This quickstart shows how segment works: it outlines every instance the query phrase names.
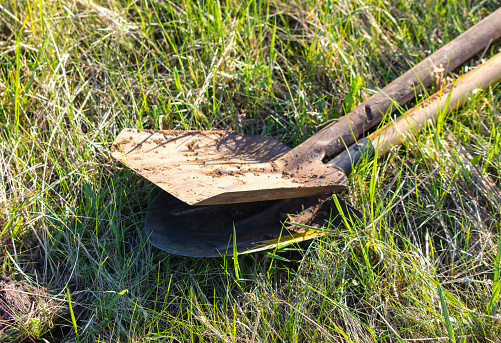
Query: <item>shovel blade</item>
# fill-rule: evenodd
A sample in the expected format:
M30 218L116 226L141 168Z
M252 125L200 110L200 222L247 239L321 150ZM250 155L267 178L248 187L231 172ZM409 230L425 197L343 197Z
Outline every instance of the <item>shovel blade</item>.
M344 189L347 185L346 176L338 170L324 165L320 162L314 163L303 169L302 175L295 175L287 170L285 164L279 159L291 150L273 138L261 136L250 136L224 131L162 131L125 129L117 137L111 148L112 156L175 197L191 205L208 205L263 201L300 197L337 192Z
M145 230L153 245L167 252L183 256L196 257L215 257L250 253L312 239L322 236L335 229L343 226L339 213L330 195L291 199L208 206L191 206L162 191L151 203L147 212L145 224ZM340 201L344 214L348 216L352 215L361 216L359 212Z

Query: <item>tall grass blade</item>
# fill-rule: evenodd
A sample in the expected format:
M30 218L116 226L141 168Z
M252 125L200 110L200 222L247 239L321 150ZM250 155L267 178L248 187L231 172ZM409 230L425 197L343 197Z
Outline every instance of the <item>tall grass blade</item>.
M440 300L441 307L442 309L442 313L445 323L449 339L449 343L454 343L456 342L454 333L454 329L452 325L448 310L443 293L442 288L437 279L437 288Z
M501 268L501 238L498 238L498 247L496 257L494 263L493 283L492 290L492 294L489 302L486 308L486 314L491 315L489 316L494 316L496 311L496 306L498 302L501 291L501 280L500 276Z
M119 298L124 294L128 292L128 291L129 290L125 289L115 295L110 304L108 307L107 312L108 320L112 321L112 311Z
M240 267L238 257L237 243L236 236L236 230L234 225L233 228L233 257L235 276L238 283L240 280Z
M77 340L77 342L80 342L80 340L78 332L78 327L76 322L76 318L74 313L71 300L71 296L69 291L67 288L67 293L68 305L70 313L72 323Z

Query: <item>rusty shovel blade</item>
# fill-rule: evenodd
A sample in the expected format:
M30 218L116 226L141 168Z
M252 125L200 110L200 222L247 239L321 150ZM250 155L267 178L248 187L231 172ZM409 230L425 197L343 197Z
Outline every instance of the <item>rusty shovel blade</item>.
M293 198L324 194L340 191L347 187L347 177L339 170L326 166L319 158L302 159L302 156L295 156L293 151L273 138L261 136L252 136L224 131L165 131L124 129L117 137L111 148L112 156L124 164L172 195L190 205L209 205L238 203Z

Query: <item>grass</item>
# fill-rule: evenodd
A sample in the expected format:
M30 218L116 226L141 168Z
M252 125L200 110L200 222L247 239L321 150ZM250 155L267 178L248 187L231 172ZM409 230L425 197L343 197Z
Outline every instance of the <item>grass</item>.
M498 198L501 170L501 87L494 87L473 97L464 107L381 159L359 165L350 178L350 189L341 195L365 214L362 219L321 239L274 252L216 259L193 259L170 255L151 246L142 228L146 207L159 190L110 158L109 146L122 127L159 129L230 129L244 133L275 136L290 147L298 144L328 120L342 114L499 7L499 1L398 1L368 0L330 1L254 1L72 0L3 1L0 5L0 262L2 274L49 287L52 292L82 306L84 311L71 311L60 319L61 330L46 339L85 342L189 342L304 342L308 341L361 342L426 342L431 341L500 342L501 324L499 315L501 207ZM493 42L484 54L486 59L501 51L499 42ZM464 64L470 68L480 64L480 54Z

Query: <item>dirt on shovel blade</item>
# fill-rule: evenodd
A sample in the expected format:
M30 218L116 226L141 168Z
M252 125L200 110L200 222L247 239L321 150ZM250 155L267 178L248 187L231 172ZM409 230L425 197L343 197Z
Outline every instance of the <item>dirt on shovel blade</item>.
M318 159L311 159L302 164L301 156L295 156L293 151L273 138L261 136L253 136L223 131L163 131L124 129L117 137L111 148L113 157L174 196L190 205L211 205L261 201L301 197L336 192L347 187L347 177L337 169L326 166Z

